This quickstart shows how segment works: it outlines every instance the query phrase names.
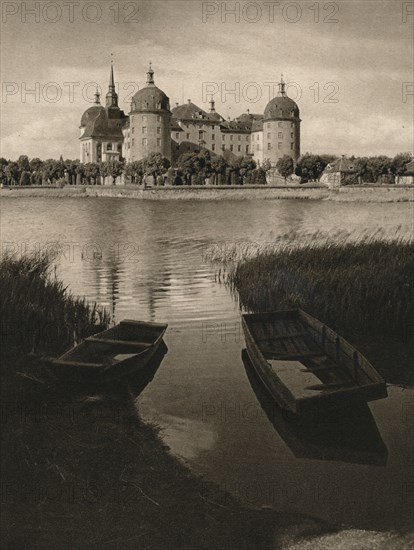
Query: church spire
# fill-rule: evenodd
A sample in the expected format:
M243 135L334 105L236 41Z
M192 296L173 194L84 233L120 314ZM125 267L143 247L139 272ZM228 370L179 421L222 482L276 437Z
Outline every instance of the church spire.
M152 68L152 63L153 62L149 61L149 68L147 72L147 86L154 85L154 72Z
M285 85L285 83L283 77L283 73L281 73L280 81L278 84L279 89L278 94L278 96L286 96Z
M108 92L106 95L106 107L108 108L113 107L118 108L118 96L115 90L114 73L113 68L113 64L112 53L111 55L111 60L110 77L109 81Z

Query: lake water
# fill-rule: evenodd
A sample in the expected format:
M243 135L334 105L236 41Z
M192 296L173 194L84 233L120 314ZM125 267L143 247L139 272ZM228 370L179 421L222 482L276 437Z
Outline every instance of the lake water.
M135 402L142 417L161 426L165 440L173 452L193 469L253 506L270 506L278 510L305 513L356 529L404 531L412 525L414 449L412 423L414 409L413 390L389 387L389 398L372 403L355 418L348 422L338 419L319 429L318 434L294 429L250 380L240 355L244 345L237 302L226 287L217 281L218 267L205 260L204 252L212 245L230 249L236 243L272 243L282 234L298 240L317 230L330 236L348 232L372 234L379 229L387 235L412 233L413 208L409 203L379 204L358 204L321 201L144 201L120 199L79 199L11 198L2 200L2 249L23 252L56 248L57 272L74 293L107 306L117 320L131 318L170 323L165 339L169 350L153 380Z

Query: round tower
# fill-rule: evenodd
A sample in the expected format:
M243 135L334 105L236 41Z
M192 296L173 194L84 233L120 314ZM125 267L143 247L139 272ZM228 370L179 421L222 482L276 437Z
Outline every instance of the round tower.
M299 109L296 103L286 95L285 86L282 74L279 86L278 95L269 102L266 107L264 112L263 129L263 158L270 160L273 167L279 159L285 155L291 156L296 164L300 154L300 122L301 122Z
M147 73L147 81L146 86L137 92L132 98L130 115L131 161L139 160L152 153L159 152L171 161L171 116L169 99L164 92L154 85L154 72L150 63L149 69Z

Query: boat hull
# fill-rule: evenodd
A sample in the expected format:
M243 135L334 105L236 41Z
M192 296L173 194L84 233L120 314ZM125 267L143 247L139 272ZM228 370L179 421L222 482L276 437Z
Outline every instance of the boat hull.
M326 411L349 406L356 402L377 400L387 397L386 384L368 361L347 342L333 331L301 310L289 310L271 313L243 315L242 322L247 351L253 366L262 382L280 407L297 415L322 413ZM308 385L299 397L282 379L276 369L272 367L270 357L280 365L294 365L302 378L306 372L319 383ZM255 323L262 322L271 327L273 321L279 329L285 322L287 327L296 322L296 332L277 334L277 330L267 339L260 341L254 331ZM324 382L320 370L335 372L334 365L340 370L344 377L348 377L348 383L343 381L337 384ZM321 363L325 358L333 366L323 367L308 364L313 358ZM287 339L289 351L280 351L283 338ZM298 326L307 331L297 332ZM316 378L315 374L322 377L322 382Z
M163 342L163 337L168 325L130 321L122 321L119 325L88 338L82 343L51 363L55 373L62 378L75 382L109 383L145 369L150 364Z

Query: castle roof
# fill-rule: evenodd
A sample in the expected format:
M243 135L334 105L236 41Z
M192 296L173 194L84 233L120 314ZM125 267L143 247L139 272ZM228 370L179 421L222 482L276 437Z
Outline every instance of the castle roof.
M180 105L172 109L172 117L178 120L187 120L185 121L203 120L209 122L218 122L222 120L222 117L216 113L208 113L193 103L189 99L186 104Z
M105 111L105 108L101 105L97 104L90 107L83 113L83 114L81 118L80 127L86 127L89 122L92 121L97 118L102 111Z
M274 120L290 118L299 118L299 109L296 103L290 98L286 96L277 96L270 101L267 105L264 112L264 120Z
M168 96L154 84L154 73L150 61L150 66L147 75L147 81L146 86L134 94L131 103L131 112L138 112L147 111L151 112L156 111L170 111L170 104Z
M269 102L266 107L264 113L264 120L273 120L284 119L299 118L299 109L296 103L286 95L285 87L286 85L283 79L283 75L281 75L281 79L278 85L279 89L278 95Z
M221 129L223 132L242 133L250 133L251 129L251 123L248 123L244 121L240 121L236 119L231 121L226 121L221 124Z
M102 107L99 111L95 111L97 116L90 116L86 123L84 131L80 139L90 138L94 138L118 141L122 141L123 138L122 129L127 120L127 118L121 110L119 118L110 118L108 115L108 110Z

